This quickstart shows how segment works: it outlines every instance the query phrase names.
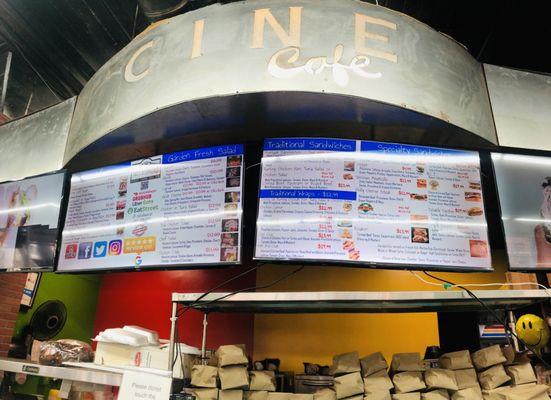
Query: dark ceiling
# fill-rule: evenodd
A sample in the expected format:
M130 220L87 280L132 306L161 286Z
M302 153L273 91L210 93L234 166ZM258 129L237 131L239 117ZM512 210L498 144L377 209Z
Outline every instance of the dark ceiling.
M95 71L149 24L135 0L0 0L0 76L3 72L5 56L8 49L14 51L14 58L8 91L7 108L12 117L23 115L77 94ZM545 46L537 47L551 36L551 29L546 12L536 3L531 3L529 8L523 1L472 0L380 0L378 4L407 14L450 36L467 47L473 56L482 62L534 71L551 72L551 57ZM187 8L200 6L215 0L190 0ZM2 36L7 45L2 47Z

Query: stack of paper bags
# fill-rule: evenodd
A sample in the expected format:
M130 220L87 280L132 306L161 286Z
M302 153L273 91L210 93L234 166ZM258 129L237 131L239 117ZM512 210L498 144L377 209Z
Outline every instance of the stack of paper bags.
M360 360L361 369L364 385L364 400L390 400L391 398L390 391L395 388L387 372L388 364L386 360L382 354L379 352L366 356Z
M396 393L392 395L392 400L406 400L421 399L421 391L425 390L426 386L423 375L424 368L419 353L401 353L393 355L390 371L392 378L392 382Z
M192 367L191 376L191 382L192 388L187 388L186 392L194 395L197 400L217 400L219 393L217 386L218 368L206 365L196 365Z
M352 352L334 356L331 371L334 376L334 387L337 399L358 400L363 400L364 386L360 371L361 371L359 356L357 352Z
M267 400L270 392L275 392L276 388L275 373L272 371L251 371L249 375L250 385L249 390L245 392L245 400Z

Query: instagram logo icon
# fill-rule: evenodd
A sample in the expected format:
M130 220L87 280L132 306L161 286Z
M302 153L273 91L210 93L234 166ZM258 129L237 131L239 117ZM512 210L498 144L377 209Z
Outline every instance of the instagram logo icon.
M121 254L122 250L122 241L120 240L113 240L109 242L109 245L108 252L110 256L116 256Z

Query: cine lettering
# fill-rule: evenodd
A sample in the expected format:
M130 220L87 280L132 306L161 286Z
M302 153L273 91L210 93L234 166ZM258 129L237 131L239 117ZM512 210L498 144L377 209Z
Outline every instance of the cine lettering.
M273 14L270 8L255 9L252 14L252 26L251 49L264 49L265 35L268 26L284 47L301 48L301 43L303 7L293 6L288 8L288 22L285 27ZM354 43L356 53L385 60L390 62L397 63L397 54L370 46L369 41L381 44L387 44L391 41L388 35L375 32L374 27L380 32L381 28L397 32L397 24L381 18L377 18L360 13L355 13L354 17L355 33ZM151 73L151 64L139 71L136 70L136 62L155 47L155 41L151 40L138 48L132 55L126 65L124 73L125 80L130 83L142 80ZM200 19L193 22L192 43L189 58L191 60L203 57L203 39L205 35L206 19Z

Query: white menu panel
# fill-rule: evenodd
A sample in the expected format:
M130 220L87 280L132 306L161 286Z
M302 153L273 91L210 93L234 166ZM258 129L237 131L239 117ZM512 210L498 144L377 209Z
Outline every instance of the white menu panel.
M243 171L243 145L225 145L172 153L76 174L71 178L71 189L58 266L58 271L100 270L104 269L185 266L194 266L240 262Z
M391 266L461 269L492 269L480 176L479 153L417 146L350 140L308 138L266 139L264 146L255 255L256 259L313 260L358 263L369 263Z

